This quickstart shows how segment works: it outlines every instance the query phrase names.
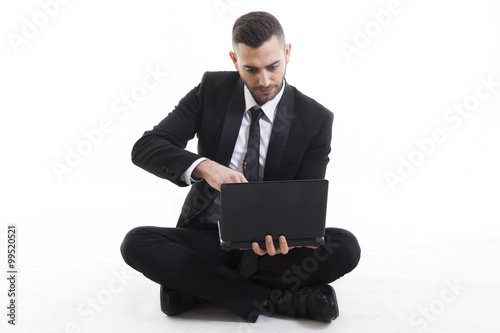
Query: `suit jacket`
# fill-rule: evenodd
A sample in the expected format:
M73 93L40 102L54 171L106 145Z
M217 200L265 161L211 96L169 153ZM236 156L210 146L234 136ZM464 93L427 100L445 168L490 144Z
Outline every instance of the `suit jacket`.
M230 162L245 109L244 86L238 72L206 72L203 77L201 83L187 94L167 117L151 130L146 132L135 144L132 151L132 160L134 164L160 177L168 180L180 186L187 186L180 178L193 162L203 156L226 166ZM322 179L325 175L331 143L333 113L289 84L286 84L284 93L278 105L270 140L264 172L264 181L277 180ZM209 207L218 194L205 180L193 184L185 200L177 225L179 227L187 227L196 225L202 212ZM186 145L196 134L198 138L198 154L185 150Z

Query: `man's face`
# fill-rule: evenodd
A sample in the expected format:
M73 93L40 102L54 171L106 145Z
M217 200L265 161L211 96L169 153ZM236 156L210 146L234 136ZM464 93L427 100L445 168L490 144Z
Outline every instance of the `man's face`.
M274 36L256 49L242 43L237 44L235 52L230 52L230 56L243 81L250 91L256 102L261 105L272 99L278 94L282 87L284 78L286 71L286 66L289 60L291 46L289 43L284 47L277 38Z

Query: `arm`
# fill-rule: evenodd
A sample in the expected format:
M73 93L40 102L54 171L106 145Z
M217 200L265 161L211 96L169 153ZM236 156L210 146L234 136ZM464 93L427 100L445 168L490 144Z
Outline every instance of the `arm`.
M207 114L207 109L214 110L214 105L208 106L214 98L213 94L221 82L227 82L227 76L214 78L205 73L200 84L186 95L175 109L162 121L150 131L145 132L142 138L137 141L132 151L132 160L134 164L162 178L167 179L180 186L186 186L191 183L191 177L197 179L204 179L214 188L220 191L221 183L242 182L247 182L242 174L208 159L203 160L201 156L185 150L186 144L196 134L200 136L200 132L205 132L205 148L208 140L217 138L206 134L207 124L203 129L202 120L207 121L202 117L212 117L212 114ZM240 76L232 76L230 80L237 80ZM211 100L204 101L204 96L208 96ZM217 98L224 98L218 93ZM217 131L212 126L212 131ZM228 93L232 93L231 89Z
M219 164L213 161L209 160L205 160L198 165L193 171L192 176L199 179L205 179L211 187L215 188L219 192L221 184L226 183L238 183L247 182L243 174Z
M331 150L333 115L329 110L323 120L321 129L318 132L313 138L310 143L307 150L304 155L298 171L296 177L297 180L306 179L324 179L329 160L328 156Z
M206 75L203 76L202 83L192 90L180 101L178 106L164 119L150 131L145 132L143 136L136 142L132 150L132 162L145 170L154 174L159 177L169 180L180 186L187 186L187 184L180 179L181 175L187 170L192 163L201 157L184 149L188 141L193 138L198 130L202 114L203 106L203 88Z

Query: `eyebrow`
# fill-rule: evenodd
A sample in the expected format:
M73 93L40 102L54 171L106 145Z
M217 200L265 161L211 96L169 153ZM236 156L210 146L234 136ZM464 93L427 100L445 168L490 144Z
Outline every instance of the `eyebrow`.
M270 64L265 66L266 67L270 67L275 65L279 63L281 61L279 60L276 61ZM247 65L242 66L248 69L258 69L258 68L253 66Z

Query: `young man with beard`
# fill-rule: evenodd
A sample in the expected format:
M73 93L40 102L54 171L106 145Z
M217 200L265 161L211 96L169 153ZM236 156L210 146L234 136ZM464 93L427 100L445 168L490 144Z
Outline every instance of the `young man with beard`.
M294 317L300 317L329 322L339 316L335 291L328 284L354 269L359 261L360 249L356 239L350 232L337 228L325 228L325 244L319 247L289 247L285 235L279 237L279 248L274 248L272 236L266 236L266 250L254 243L252 249L226 251L221 248L217 224L220 214L220 184L254 181L321 179L325 176L331 144L333 113L286 82L285 75L291 52L291 45L286 43L282 28L276 17L264 12L252 12L238 18L233 27L233 50L229 54L237 72L205 72L200 84L188 93L168 116L150 131L145 132L133 147L132 160L136 165L179 186L191 186L180 215L176 228L144 226L133 229L126 236L121 247L122 255L128 264L161 285L160 299L162 311L169 315L176 315L206 302L216 303L232 311L251 322L255 322L260 314L276 312ZM250 137L254 137L257 130L258 150L254 170L249 173ZM185 150L186 143L196 135L198 136L198 154Z

